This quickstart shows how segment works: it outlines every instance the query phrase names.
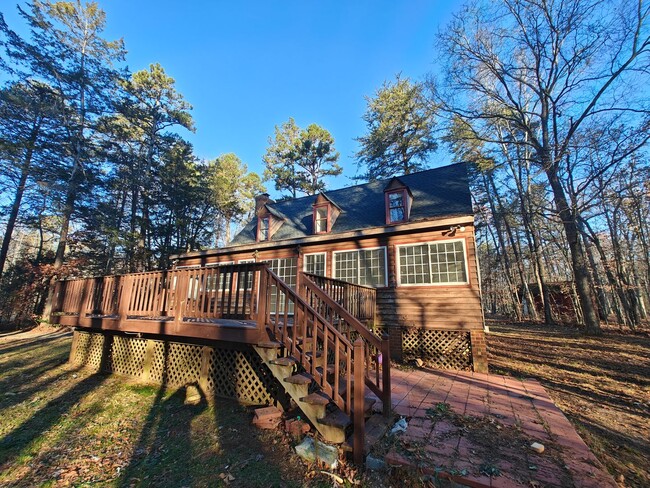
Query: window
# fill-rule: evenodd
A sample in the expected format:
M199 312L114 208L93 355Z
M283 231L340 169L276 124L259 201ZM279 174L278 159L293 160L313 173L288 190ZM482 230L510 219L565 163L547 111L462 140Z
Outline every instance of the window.
M286 284L295 291L297 279L297 258L293 257L291 258L281 258L264 261L269 264L269 268ZM278 291L277 287L273 286L271 288L270 307L271 313L275 313L276 309L276 298L279 292L279 313L284 313L284 293ZM287 313L293 313L293 303L289 302Z
M266 216L259 219L258 226L258 241L268 241L270 234L270 217Z
M405 204L406 200L405 195L405 190L400 190L395 192L391 192L387 194L388 198L388 223L402 222L407 220L406 213L406 208Z
M398 246L399 266L399 281L401 285L418 284L464 284L468 282L467 277L464 243L462 240L450 241L403 246Z
M215 275L211 275L206 277L206 290L209 291L220 290L218 291L230 290L232 273L220 273L218 277ZM206 267L218 267L230 265L234 264L234 261L224 261L226 262L213 263L207 264ZM219 281L217 284L217 280Z
M321 276L326 276L326 253L318 253L314 254L304 254L304 263L303 267L305 272Z
M328 232L328 222L329 206L326 205L324 206L315 207L314 212L314 225L315 233L324 233Z
M240 290L244 289L244 275L246 275L246 279L245 288L247 290L252 290L253 278L255 273L251 271L247 273L240 271L238 274L238 285ZM253 263L255 262L255 259L241 259L243 260L238 260L238 264Z
M386 286L386 256L385 247L374 249L367 249L339 252L334 252L335 278L338 279L362 285L378 287Z

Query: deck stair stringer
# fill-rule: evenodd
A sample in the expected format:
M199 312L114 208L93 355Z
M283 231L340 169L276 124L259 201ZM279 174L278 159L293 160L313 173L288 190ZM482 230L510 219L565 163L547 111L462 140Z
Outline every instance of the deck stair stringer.
M347 428L350 424L350 419L333 405L329 396L322 391L313 392L314 384L306 373L300 373L300 367L296 360L282 355L283 349L279 343L276 347L269 347L270 343L252 346L264 363L303 413L316 429L325 441L337 444L345 442L347 434ZM327 411L333 408L338 411L334 416ZM337 422L328 422L328 417L337 419Z

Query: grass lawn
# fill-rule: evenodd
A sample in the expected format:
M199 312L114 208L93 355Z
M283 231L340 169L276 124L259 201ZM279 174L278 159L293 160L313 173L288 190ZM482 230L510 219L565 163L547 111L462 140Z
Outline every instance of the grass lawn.
M305 465L292 451L292 444L281 432L258 430L250 425L251 412L233 402L220 400L195 406L184 405L185 389L165 391L155 386L138 384L118 375L93 374L66 364L72 336L51 333L40 337L30 333L11 336L0 334L0 486L227 486L302 486L307 478L310 486L331 486L320 473Z
M44 330L17 334L0 332L0 486L160 486L181 487L222 486L251 487L332 486L332 480L313 467L305 465L293 452L293 442L279 431L262 431L250 426L252 412L232 402L218 399L195 406L184 405L185 391L140 384L121 376L97 374L67 364L71 336ZM489 348L491 372L538 379L575 426L592 451L625 486L650 486L650 337L607 331L600 337L582 337L569 328L490 322ZM360 480L361 486L431 486L419 478L398 479L393 475L370 474Z
M552 327L535 324L515 324L489 321L491 332L488 336L490 372L538 379L568 418L593 452L622 486L650 487L650 334L625 334L613 329L606 329L603 335L598 337L586 337L567 327Z

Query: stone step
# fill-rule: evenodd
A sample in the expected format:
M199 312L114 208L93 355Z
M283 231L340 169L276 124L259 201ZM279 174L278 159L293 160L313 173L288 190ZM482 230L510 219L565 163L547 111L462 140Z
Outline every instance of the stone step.
M304 373L299 373L284 379L285 382L293 384L304 385L310 384L313 380L313 378L310 374L303 372Z
M323 392L314 392L300 399L301 401L311 405L326 405L331 402L331 398Z
M293 366L299 362L294 358L289 356L286 357L281 357L268 361L272 364L278 365L281 366Z
M338 409L318 420L319 423L329 426L344 430L349 426L352 422L349 416L342 411Z

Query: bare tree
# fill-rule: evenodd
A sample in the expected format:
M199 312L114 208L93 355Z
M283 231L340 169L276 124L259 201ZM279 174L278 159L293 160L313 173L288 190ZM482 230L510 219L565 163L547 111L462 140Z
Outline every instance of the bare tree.
M509 124L523 135L509 143L526 147L531 162L544 172L551 190L555 212L561 220L566 240L581 313L587 332L599 332L600 325L589 280L588 264L579 231L580 210L571 197L587 188L598 174L587 173L588 166L571 159L573 147L587 131L601 125L624 124L635 135L617 149L619 160L632 154L647 142L650 105L645 87L649 80L650 38L647 25L649 10L642 2L586 0L553 1L507 0L491 3L476 0L457 14L449 27L440 34L446 63L447 86L451 89L440 96L441 108L468 122L481 139L490 144L500 143L494 127ZM603 173L612 168L605 166L597 171Z

